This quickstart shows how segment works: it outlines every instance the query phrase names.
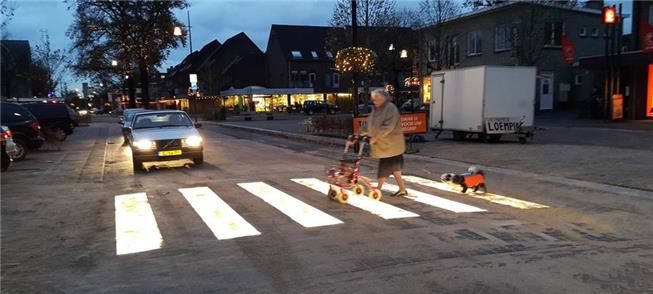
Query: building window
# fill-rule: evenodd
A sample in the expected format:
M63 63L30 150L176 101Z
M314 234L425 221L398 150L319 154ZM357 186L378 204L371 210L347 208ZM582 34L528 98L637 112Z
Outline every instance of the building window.
M577 75L579 74L575 75L575 79L574 80L575 85L581 85L583 84L583 80L582 75Z
M333 85L334 88L339 88L340 86L340 74L338 73L333 73L332 77Z
M545 41L544 46L557 47L561 46L561 37L563 33L563 22L546 22L545 25L544 35Z
M314 59L318 59L318 55L316 51L311 51L312 58Z
M448 56L448 61L450 66L460 63L460 50L458 42L458 38L459 37L455 36L449 38L447 46Z
M433 40L428 41L427 45L428 47L428 61L431 62L435 62L438 58L438 41L437 39L433 39Z
M598 38L600 35L600 29L596 27L594 27L593 29L592 27L592 32L591 36L594 38Z
M586 27L581 27L579 30L579 37L586 37L587 35L587 31Z
M481 55L482 53L482 32L480 31L473 31L468 33L467 48L467 54L468 56L473 55Z
M309 82L309 87L314 87L314 86L316 79L316 73L310 73L308 74Z
M302 55L300 51L291 51L292 56L294 59L298 59L302 58Z
M512 48L511 39L511 27L508 25L500 25L496 27L495 32L495 51L502 51L509 50Z
M329 59L333 59L333 55L332 52L328 51L326 51L326 54Z

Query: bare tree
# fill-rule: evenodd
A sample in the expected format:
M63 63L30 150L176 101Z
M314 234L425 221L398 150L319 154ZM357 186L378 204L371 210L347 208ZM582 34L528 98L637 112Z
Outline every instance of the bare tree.
M50 91L55 91L66 72L68 60L67 59L64 50L59 49L53 50L47 30L43 29L41 32L41 43L35 46L32 52L33 71L32 75L33 91L34 95L46 96Z
M13 18L14 14L15 6L15 2L6 0L0 0L0 16L1 20L0 27L0 33L1 39L6 39L9 35L7 28L9 21Z
M433 26L432 34L419 45L426 50L421 50L423 56L432 68L438 70L443 68L446 64L445 56L447 55L447 38L450 33L445 26L444 23L455 17L461 12L461 8L455 0L423 0L419 5L422 21L424 24Z

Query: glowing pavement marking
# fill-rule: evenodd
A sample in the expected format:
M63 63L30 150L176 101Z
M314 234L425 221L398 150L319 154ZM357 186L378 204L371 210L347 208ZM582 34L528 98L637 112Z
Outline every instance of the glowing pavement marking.
M313 227L333 225L338 224L342 224L343 222L279 190L263 182L254 182L250 183L239 183L238 185L252 194L256 196L277 209L304 227Z
M118 255L148 251L161 248L163 240L161 235L155 218L145 193L129 194L114 196L115 210L116 242L116 254Z
M548 206L536 203L504 196L494 194L490 193L481 194L473 193L474 192L466 194L467 195L486 200L497 204L509 206L521 209L548 208ZM445 183L431 180L415 176L401 176L405 181L419 184L425 186L445 191L457 193L463 193L459 190L457 190Z
M420 215L402 209L380 201L370 199L366 196L352 194L351 191L345 191L349 194L348 204L369 212L385 219L391 219L411 217L417 217ZM329 184L320 180L313 178L305 178L303 179L291 179L292 181L322 193L327 194L329 189Z
M260 235L260 232L244 219L215 193L207 187L190 188L178 189L213 233L218 240L237 238L247 236Z
M457 213L478 212L486 211L486 210L476 207L454 201L440 197L418 191L411 189L407 189L408 194L411 196L410 199L429 205ZM387 183L383 183L383 190L391 192L395 192L399 190L398 186ZM373 185L377 185L374 182Z

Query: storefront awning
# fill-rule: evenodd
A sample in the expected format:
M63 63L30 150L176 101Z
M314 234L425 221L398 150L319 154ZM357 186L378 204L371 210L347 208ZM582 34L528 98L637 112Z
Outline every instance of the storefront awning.
M638 66L642 66L648 64L653 63L653 53L649 52L645 52L641 51L631 51L622 53L619 57L613 56L614 60L618 60L618 67ZM606 68L606 60L604 55L596 55L598 56L583 57L578 60L577 66L581 68L588 69L601 70Z
M220 96L230 96L253 95L282 95L305 94L314 94L313 88L275 88L253 87L255 86L238 89L231 89L220 92Z

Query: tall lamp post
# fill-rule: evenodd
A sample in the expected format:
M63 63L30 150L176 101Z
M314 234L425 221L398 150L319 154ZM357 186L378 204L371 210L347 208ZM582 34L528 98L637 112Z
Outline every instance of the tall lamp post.
M187 26L182 26L185 27L188 31L189 41L189 45L190 53L194 52L193 51L192 46L192 34L190 18L190 13L188 9L187 14ZM177 36L181 36L183 35L182 28L178 26L175 26L174 28L173 35Z

